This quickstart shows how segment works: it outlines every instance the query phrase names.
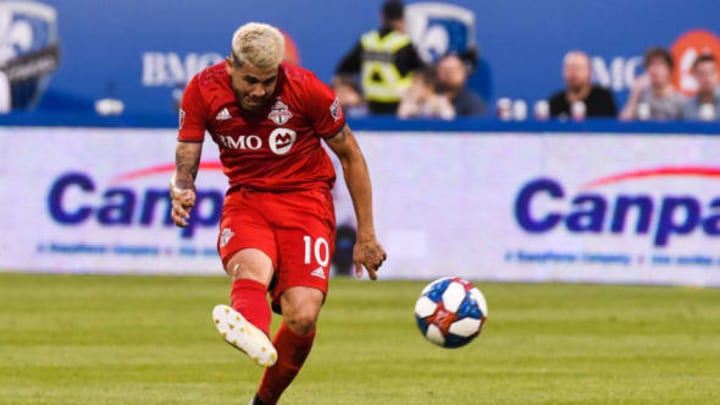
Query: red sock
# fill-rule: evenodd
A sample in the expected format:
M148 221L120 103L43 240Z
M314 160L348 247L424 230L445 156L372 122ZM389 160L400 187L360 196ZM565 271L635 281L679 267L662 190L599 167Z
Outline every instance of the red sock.
M310 334L303 336L299 336L283 323L274 338L273 343L278 353L278 359L276 364L272 367L266 369L258 390L258 396L260 400L269 405L274 405L279 399L281 395L298 373L306 359L311 349L315 335L314 329Z
M249 279L237 279L232 283L231 296L231 304L232 308L241 313L250 323L263 331L269 336L269 328L271 320L271 311L266 297L267 291L266 287L262 283Z

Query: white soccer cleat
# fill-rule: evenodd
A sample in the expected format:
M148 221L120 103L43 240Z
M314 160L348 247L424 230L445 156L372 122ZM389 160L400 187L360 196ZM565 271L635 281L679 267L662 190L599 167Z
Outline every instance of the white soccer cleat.
M277 352L272 343L266 334L258 328L250 323L238 312L226 305L215 305L212 312L212 316L217 329L227 343L245 353L259 365L265 367L273 366L277 360Z

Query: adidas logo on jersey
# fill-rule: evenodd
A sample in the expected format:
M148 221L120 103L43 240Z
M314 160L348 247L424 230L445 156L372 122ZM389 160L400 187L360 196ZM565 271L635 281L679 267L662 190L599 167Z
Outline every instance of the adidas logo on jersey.
M322 267L318 267L309 274L312 276L317 277L323 279L327 278L326 277L324 271Z
M223 108L216 116L216 120L227 120L232 118L227 108Z

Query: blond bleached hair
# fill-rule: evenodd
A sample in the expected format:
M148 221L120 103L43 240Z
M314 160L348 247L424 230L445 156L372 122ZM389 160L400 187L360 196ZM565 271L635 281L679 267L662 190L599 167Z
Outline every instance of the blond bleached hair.
M232 52L236 63L240 65L247 63L254 67L262 70L275 68L280 64L284 57L285 43L284 37L278 29L268 24L254 22L250 22L241 26L235 31L232 41Z

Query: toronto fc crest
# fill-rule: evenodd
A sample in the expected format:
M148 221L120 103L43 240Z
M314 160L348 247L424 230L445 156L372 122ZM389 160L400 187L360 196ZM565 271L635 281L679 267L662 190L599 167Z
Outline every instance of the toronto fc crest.
M278 98L276 102L271 108L268 118L278 125L283 125L289 121L292 118L293 114L289 111L289 107Z
M222 248L226 247L232 237L235 235L233 231L229 228L224 228L221 233L220 238L220 247Z

